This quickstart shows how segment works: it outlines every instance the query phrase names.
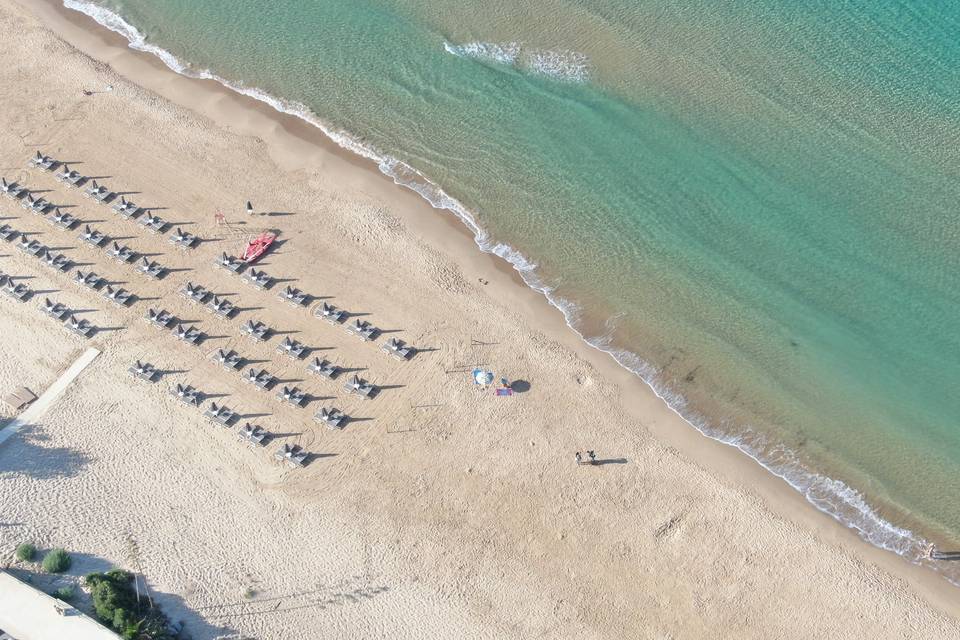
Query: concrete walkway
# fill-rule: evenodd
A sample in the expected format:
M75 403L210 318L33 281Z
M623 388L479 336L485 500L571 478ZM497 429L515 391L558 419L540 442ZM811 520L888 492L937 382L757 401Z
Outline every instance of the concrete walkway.
M99 350L91 347L84 352L46 391L23 412L4 428L0 430L0 447L8 439L17 433L23 426L36 423L49 409L60 395L93 360L100 354Z
M8 573L0 570L0 629L18 640L119 640L119 636L69 605L54 598L17 579Z

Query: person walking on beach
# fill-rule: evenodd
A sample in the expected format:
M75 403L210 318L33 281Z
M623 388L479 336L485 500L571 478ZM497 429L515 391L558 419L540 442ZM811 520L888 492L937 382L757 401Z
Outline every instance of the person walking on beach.
M575 455L576 463L578 466L582 464L582 457L580 452L578 450Z
M590 464L595 466L596 462L596 455L594 450L590 450L587 452L590 459Z

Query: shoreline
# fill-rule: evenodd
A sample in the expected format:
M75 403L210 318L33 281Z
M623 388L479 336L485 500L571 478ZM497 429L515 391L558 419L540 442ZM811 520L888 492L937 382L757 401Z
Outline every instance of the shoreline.
M860 491L841 479L821 473L814 467L788 459L773 460L757 448L747 432L726 433L703 416L685 409L685 399L675 394L648 373L646 362L634 352L601 344L602 338L584 333L576 321L577 304L554 295L550 287L541 281L533 264L512 246L491 241L470 211L431 180L400 160L381 154L346 132L330 128L306 106L288 103L258 89L238 86L208 70L193 71L171 53L147 42L136 29L108 10L94 17L88 12L93 5L82 0L53 0L53 10L68 23L75 24L77 12L93 20L95 25L128 49L147 54L154 67L189 79L215 83L215 91L226 90L229 95L247 98L252 102L244 105L279 123L296 138L313 142L360 168L371 171L370 162L393 183L417 194L436 211L446 211L459 220L460 225L443 213L440 218L456 231L470 237L481 252L501 258L493 266L507 271L515 281L543 296L547 303L563 315L566 326L587 346L603 353L645 385L672 412L701 435L739 451L770 474L791 486L808 504L853 531L870 544L900 556L910 563L923 563L922 551L931 541L923 529L906 529L883 516L883 510L891 506L867 500ZM395 170L416 176L405 182ZM945 579L959 587L957 576L944 575ZM117 23L112 25L102 24L100 20ZM895 511L906 518L907 511ZM219 115L208 113L215 121Z
M97 31L55 0L27 8L63 39L96 60L107 62L116 72L135 83L217 123L235 134L260 138L273 161L289 172L307 164L331 169L349 181L342 185L396 203L395 209L406 224L431 245L443 247L470 276L489 279L488 291L521 311L531 324L593 365L619 388L620 401L630 414L638 418L660 442L676 448L714 475L761 497L768 509L790 521L813 529L827 541L839 543L886 570L905 579L942 610L957 615L953 588L935 572L909 563L862 540L855 532L810 505L800 493L732 446L703 436L657 396L655 391L604 352L580 339L567 325L562 313L522 281L522 276L496 255L478 252L468 229L444 211L432 208L417 194L400 188L363 158L341 148L314 127L292 115L282 114L251 97L236 94L215 81L199 80L203 89L198 91L197 80L176 74L152 56L128 49L126 39L97 25Z

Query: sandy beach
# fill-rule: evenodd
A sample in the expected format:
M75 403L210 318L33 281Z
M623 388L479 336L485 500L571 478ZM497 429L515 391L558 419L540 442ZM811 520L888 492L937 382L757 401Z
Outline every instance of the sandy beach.
M698 435L636 378L568 331L560 314L496 258L480 252L459 222L381 175L370 163L341 150L310 126L210 82L179 76L86 18L51 3L0 1L0 51L0 175L17 181L79 219L79 227L67 232L0 196L0 221L71 259L72 269L57 273L8 242L0 246L0 269L38 293L26 303L0 299L0 394L24 385L39 394L90 345L103 351L40 421L0 446L0 548L6 560L20 541L65 548L75 555L74 575L118 565L144 574L158 603L197 640L235 632L251 638L960 638L955 588L931 571L868 545L737 451ZM38 148L202 240L185 251L53 178L54 174L26 165ZM275 435L267 447L253 448L168 394L177 383L192 386ZM277 281L263 292L214 264L221 251L236 255L252 235L270 229L282 242L258 264ZM252 386L214 361L217 349L232 350L310 395L307 407L295 408ZM275 349L286 336L382 388L373 400L348 395L344 378L326 381ZM167 276L155 281L77 238L85 224L167 268ZM323 301L343 308L383 330L371 344L313 315ZM237 304L237 316L221 319L177 294L188 280ZM196 347L147 322L148 308L163 308L207 334ZM73 280L78 267L134 293L138 300L122 309ZM100 330L84 341L41 311L44 297L62 303ZM470 383L474 365L521 383L512 397L499 397ZM333 406L352 416L344 430L330 430L312 420L317 409ZM282 444L297 444L314 455L303 469L273 459ZM390 358L379 346L389 338L400 338L419 350L408 362ZM134 379L127 371L135 359L150 361L163 373L154 385ZM239 332L247 320L261 320L276 332L259 344ZM277 298L287 284L315 297L307 308ZM577 467L573 452L595 449L602 465ZM247 199L260 214L244 214Z

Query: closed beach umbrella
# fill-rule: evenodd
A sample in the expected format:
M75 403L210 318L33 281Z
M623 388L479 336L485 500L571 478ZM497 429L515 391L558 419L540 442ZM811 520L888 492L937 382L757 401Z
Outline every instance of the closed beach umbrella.
M246 209L248 214L251 215L253 214L253 209L251 201L247 201L246 205Z

